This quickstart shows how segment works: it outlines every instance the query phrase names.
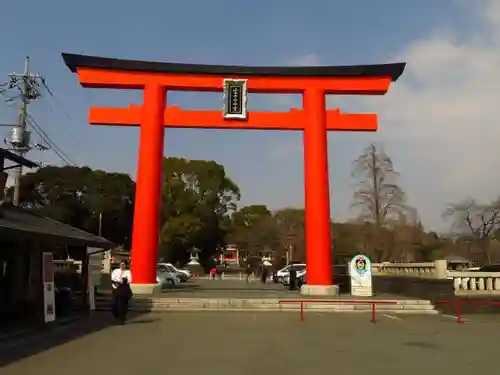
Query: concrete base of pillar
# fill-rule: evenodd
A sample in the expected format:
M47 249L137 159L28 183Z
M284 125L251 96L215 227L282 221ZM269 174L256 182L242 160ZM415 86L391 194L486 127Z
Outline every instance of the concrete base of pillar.
M309 285L305 284L301 286L300 294L304 296L321 296L330 297L339 295L339 289L338 285Z
M153 295L160 294L162 289L160 284L137 284L131 283L131 288L133 293L139 295Z

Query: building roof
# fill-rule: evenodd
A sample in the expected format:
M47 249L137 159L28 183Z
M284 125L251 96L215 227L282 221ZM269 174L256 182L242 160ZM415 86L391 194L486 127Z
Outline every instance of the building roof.
M38 167L38 164L34 162L23 157L19 156L15 154L14 153L2 148L0 148L0 158L3 158L26 167L33 168ZM3 168L3 164L2 166L1 167Z
M267 66L240 66L218 65L192 64L165 62L156 62L118 59L93 56L63 53L62 56L65 63L74 74L78 68L86 68L157 73L210 75L227 76L235 75L240 76L269 76L292 77L328 77L373 78L390 77L394 82L400 77L404 70L406 63L340 66L299 66L289 67Z
M10 233L13 234L24 234L53 239L62 244L80 246L90 246L98 248L110 248L115 245L106 239L52 219L33 213L21 208L7 207L4 205L0 207L0 236Z

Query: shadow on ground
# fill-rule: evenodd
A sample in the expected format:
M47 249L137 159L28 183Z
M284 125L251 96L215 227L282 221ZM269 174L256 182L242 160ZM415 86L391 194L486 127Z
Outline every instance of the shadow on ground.
M112 312L96 312L90 316L83 317L75 321L44 326L17 337L10 337L0 340L0 368L20 360L37 354L67 343L117 325L111 313ZM140 318L150 312L148 310L143 312L129 312L127 325L138 325L155 323L158 319L149 317Z

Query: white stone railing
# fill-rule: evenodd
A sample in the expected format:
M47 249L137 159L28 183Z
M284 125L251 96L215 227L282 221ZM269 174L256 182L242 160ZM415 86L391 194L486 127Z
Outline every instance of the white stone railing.
M500 295L500 272L475 272L467 271L463 272L453 271L448 271L448 278L453 279L453 287L456 295L478 296L483 295L487 296L496 295Z
M406 276L411 277L434 278L446 278L446 264L439 263L442 261L437 261L435 262L405 263L378 263L372 265L372 271L374 275L381 276Z
M444 279L453 280L454 295L471 296L485 296L500 295L500 272L451 271L447 270L447 262L444 260L438 260L434 262L412 263L380 263L372 265L372 271L374 276L416 277L434 279Z

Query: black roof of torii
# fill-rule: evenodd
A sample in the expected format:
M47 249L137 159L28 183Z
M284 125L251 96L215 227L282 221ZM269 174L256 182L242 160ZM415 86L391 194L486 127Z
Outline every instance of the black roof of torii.
M70 70L75 73L77 68L88 68L143 72L181 74L219 75L260 76L297 77L323 77L366 78L389 77L395 82L404 71L406 63L377 64L369 65L331 66L301 66L289 67L267 66L240 66L218 65L190 64L166 62L157 62L129 60L74 54L62 53L63 60Z

